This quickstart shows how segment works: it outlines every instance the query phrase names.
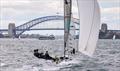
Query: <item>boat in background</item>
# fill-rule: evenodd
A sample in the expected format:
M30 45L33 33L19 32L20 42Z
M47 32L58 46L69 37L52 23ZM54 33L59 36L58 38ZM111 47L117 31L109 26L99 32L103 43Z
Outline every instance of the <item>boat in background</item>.
M54 35L50 35L48 36L41 36L40 35L39 40L55 40L55 36Z

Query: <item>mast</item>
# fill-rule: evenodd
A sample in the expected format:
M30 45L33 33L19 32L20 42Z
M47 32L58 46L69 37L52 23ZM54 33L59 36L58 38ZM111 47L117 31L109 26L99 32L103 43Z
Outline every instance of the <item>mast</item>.
M72 0L64 0L64 58L66 54L66 49L67 45L69 32L70 28L71 18L71 13L72 9L71 11L72 7Z

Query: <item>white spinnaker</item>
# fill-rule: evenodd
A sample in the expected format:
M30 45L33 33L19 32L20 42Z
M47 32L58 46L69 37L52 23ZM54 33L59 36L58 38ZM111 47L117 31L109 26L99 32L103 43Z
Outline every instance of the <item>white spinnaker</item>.
M95 50L98 38L100 23L100 10L99 6L97 2L97 0L77 0L78 4L78 8L80 21L80 29L79 40L79 44L78 48L80 52L84 53L85 55L92 56Z

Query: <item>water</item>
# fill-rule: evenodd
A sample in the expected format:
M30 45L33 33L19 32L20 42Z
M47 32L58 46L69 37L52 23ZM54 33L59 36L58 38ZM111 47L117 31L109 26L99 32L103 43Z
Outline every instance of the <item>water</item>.
M65 63L63 62L59 64L55 64L55 63L51 61L47 61L43 59L39 59L33 56L33 50L37 48L40 49L40 52L45 52L43 51L49 50L50 55L54 56L52 57L59 56L63 55L63 40L47 40L29 39L0 39L0 71L120 71L120 40L99 40L98 43L97 48L93 57L92 58L84 55L80 53L76 54L78 55L72 56L75 58L71 61L65 62Z

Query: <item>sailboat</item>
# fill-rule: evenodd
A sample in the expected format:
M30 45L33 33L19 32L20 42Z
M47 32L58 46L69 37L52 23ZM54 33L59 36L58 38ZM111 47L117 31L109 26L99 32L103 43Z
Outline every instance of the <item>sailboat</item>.
M64 0L64 57L66 57L66 55L69 55L69 51L71 48L75 48L75 49L84 54L91 57L93 54L95 50L98 38L100 23L100 10L99 5L97 1L98 0L77 0L78 7L79 19L80 19L79 21L80 25L79 32L79 41L78 46L76 49L73 45L70 49L70 46L69 41L73 41L69 38L71 38L70 29L71 31L71 24L73 24L72 19L72 0ZM75 42L71 43L74 44L75 44ZM73 25L72 27L74 27Z
M116 35L114 35L112 39L115 40L116 39Z
M74 39L75 31L75 26L73 22L71 21L73 20L72 17L72 0L64 0L64 55L63 57L64 59L58 63L57 62L57 67L55 64L55 67L50 64L50 66L47 65L47 66L41 68L51 70L56 69L54 70L58 69L58 70L64 67L64 65L68 65L72 63L72 64L75 63L79 63L78 61L74 60L74 56L71 60L65 60L68 55L68 59L69 59L71 49L73 49L73 48L77 50L85 55L92 57L93 54L95 50L98 38L100 23L100 11L99 6L97 0L77 0L78 6L79 20L80 18L79 22L80 24L79 37L79 41L78 46L76 49L74 45L75 43Z
M93 54L95 50L98 38L100 23L100 11L99 6L97 0L77 0L78 6L79 20L80 18L79 23L80 23L79 34L79 41L77 49L74 45L75 45L75 24L71 21L73 21L72 14L72 0L64 0L64 53L63 60L62 60L58 63L56 60L57 66L58 64L57 68L62 68L58 66L61 65L59 66L63 65L62 66L67 64L68 65L70 63L79 63L73 59L75 58L73 57L70 58L71 54L70 51L73 49L77 50L85 55L92 57ZM50 66L45 66L45 68L47 67L47 69L52 69L51 64Z

